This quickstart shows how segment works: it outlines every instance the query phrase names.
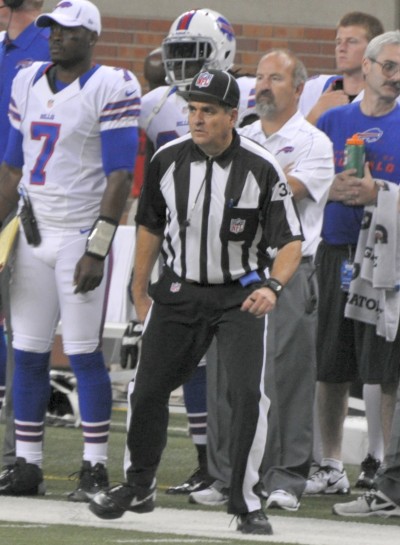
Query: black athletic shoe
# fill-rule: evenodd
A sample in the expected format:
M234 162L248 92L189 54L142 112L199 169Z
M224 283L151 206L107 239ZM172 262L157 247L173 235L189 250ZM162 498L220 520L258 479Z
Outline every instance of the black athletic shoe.
M0 474L0 495L13 495L17 496L40 495L45 495L45 486L43 480L43 475L42 471L37 465L29 463L28 464L24 458L17 458L15 464L12 466L7 466Z
M253 534L272 535L273 531L270 523L269 522L268 518L262 510L258 510L251 512L242 514L238 516L238 521L237 530L245 534Z
M93 467L89 461L83 461L81 469L78 475L79 482L76 490L68 495L68 500L76 502L89 502L94 496L96 494L102 490L108 488L109 484L107 470L103 464L98 463Z
M380 460L374 458L369 453L366 458L362 461L361 466L361 472L355 485L356 488L371 489L375 488L375 482L374 482L376 474L381 464Z
M154 480L153 484L150 488L146 487L140 487L136 485L130 485L126 483L117 486L100 492L94 496L89 505L90 511L100 518L105 519L115 519L119 518L127 511L131 511L137 513L146 513L154 510L154 502L156 495L156 484Z
M166 490L166 494L174 495L183 494L188 494L202 490L207 488L215 481L208 474L208 473L200 468L197 468L193 474L183 483L174 487L170 487Z

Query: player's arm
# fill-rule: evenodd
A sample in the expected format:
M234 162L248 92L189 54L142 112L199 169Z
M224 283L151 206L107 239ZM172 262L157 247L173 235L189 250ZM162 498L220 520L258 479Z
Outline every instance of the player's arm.
M136 126L127 128L102 132L103 166L107 176L106 188L101 201L99 215L95 222L89 235L85 253L77 263L74 276L75 293L85 293L94 289L100 285L104 271L104 261L109 252L117 228L130 192L132 181L132 174L138 146L138 131Z
M132 295L138 320L144 322L149 309L151 305L151 299L148 294L148 288L152 272L160 252L161 245L163 238L162 232L149 230L141 224L138 229L136 242L134 274L132 284Z

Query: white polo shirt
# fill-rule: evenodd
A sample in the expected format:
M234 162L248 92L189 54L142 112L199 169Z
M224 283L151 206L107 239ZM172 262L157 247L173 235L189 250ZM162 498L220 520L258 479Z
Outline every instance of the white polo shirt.
M303 183L310 195L296 202L302 225L305 240L302 245L303 256L314 256L320 239L323 217L323 212L334 175L333 145L325 134L305 120L301 113L297 112L279 131L268 137L264 133L261 126L261 120L237 130L241 134L247 136L265 147L276 159L284 170L289 167L289 173Z

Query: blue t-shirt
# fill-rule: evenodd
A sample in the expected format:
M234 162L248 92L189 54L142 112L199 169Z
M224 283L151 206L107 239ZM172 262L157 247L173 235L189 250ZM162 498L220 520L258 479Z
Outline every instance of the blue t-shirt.
M26 66L32 62L41 60L45 61L50 60L50 56L48 42L49 32L49 28L37 28L33 22L14 40L10 41L6 36L0 43L0 163L3 159L7 143L10 126L8 118L8 112L12 82L16 74L20 68Z
M366 156L370 169L373 178L400 183L400 140L399 136L400 118L400 107L397 103L391 112L383 116L375 117L364 115L361 111L360 102L353 103L331 109L320 117L317 124L318 128L325 132L332 141L334 148L335 172L341 172L344 168L344 152L346 139L356 134L364 140ZM322 234L322 238L327 244L336 245L357 244L363 210L363 206L347 206L337 201L329 201L325 207Z

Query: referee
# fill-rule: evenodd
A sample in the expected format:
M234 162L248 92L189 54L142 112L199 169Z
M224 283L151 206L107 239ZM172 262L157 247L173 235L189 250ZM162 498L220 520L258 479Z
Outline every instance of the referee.
M153 510L155 491L155 474L167 439L168 405L170 393L189 379L215 335L218 348L218 364L226 367L228 378L228 397L232 407L231 446L232 479L227 512L238 516L238 530L244 533L271 534L272 528L253 489L257 482L266 439L269 401L264 392L263 381L265 370L267 314L274 308L279 294L298 266L301 255L301 229L290 189L278 164L267 151L247 138L239 136L234 129L238 114L239 88L234 78L225 71L209 70L198 74L183 95L187 100L190 133L160 148L152 158L140 200L137 215L138 228L133 293L138 319L145 322L141 357L130 402L132 413L127 440L131 462L127 475L127 483L97 494L89 506L100 518L119 518L127 509L140 512ZM163 272L158 282L148 291L150 275L161 250L164 263ZM269 277L265 274L268 258L266 248L279 248Z

